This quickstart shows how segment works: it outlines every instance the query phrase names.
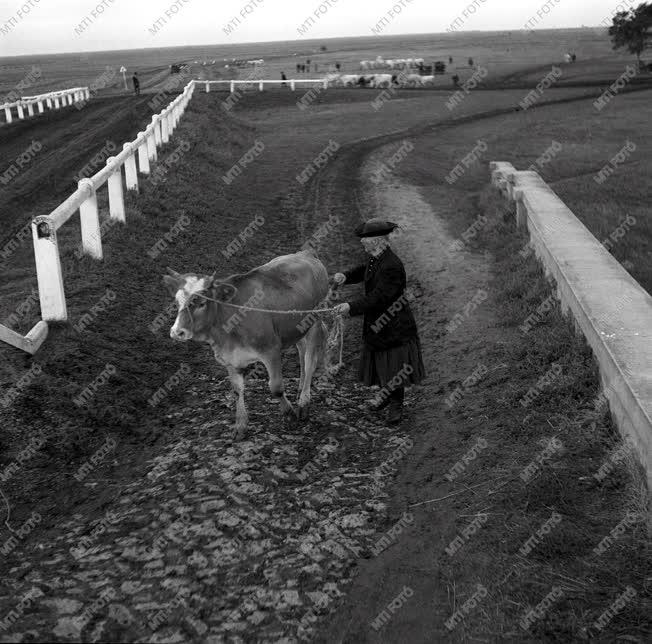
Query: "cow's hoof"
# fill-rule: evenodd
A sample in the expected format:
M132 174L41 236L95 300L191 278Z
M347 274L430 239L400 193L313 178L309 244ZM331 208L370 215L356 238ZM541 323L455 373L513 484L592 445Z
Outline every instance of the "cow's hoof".
M298 416L299 420L303 421L307 421L309 418L310 413L310 409L308 405L304 405L306 406L299 406L298 411Z
M284 417L291 418L297 418L297 415L293 406L288 401L286 404L281 407L281 412Z
M246 436L247 429L246 426L235 426L234 429L233 436L233 440L236 441L243 441Z

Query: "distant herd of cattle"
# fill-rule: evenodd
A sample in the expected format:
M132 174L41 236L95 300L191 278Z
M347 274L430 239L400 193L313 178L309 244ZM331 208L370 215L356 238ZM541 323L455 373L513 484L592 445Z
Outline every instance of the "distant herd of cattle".
M360 62L360 67L362 70L375 69L401 69L413 67L419 67L423 66L425 62L423 58L393 59L384 60L381 56L373 60L364 60Z
M401 87L424 87L434 85L434 75L422 75L414 73L407 73L403 72L398 74L381 73L377 74L328 74L325 78L328 82L329 86L340 87L353 87L357 86L364 87L380 88Z

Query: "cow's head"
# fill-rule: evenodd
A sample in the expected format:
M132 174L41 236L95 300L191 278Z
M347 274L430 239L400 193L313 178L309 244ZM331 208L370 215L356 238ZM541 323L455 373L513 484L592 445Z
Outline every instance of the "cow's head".
M178 308L178 312L175 322L170 331L170 337L175 340L186 341L193 339L200 341L207 341L210 337L210 332L215 324L215 314L218 304L212 300L223 301L229 301L235 293L236 289L227 283L216 280L215 275L180 274L168 268L169 275L163 276L163 282L176 300Z

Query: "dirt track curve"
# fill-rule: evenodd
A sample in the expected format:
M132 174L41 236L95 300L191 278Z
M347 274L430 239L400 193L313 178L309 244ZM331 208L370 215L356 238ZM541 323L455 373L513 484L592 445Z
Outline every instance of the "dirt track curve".
M370 549L383 526L393 524L395 508L388 514L386 485L394 453L404 454L408 436L442 420L423 401L435 406L438 375L434 367L424 391L411 393L408 400L410 411L402 429L390 429L380 417L369 418L363 407L368 392L355 384L353 363L358 349L359 324L353 322L346 336L346 368L336 382L320 381L313 405L322 412L305 427L284 427L268 422L270 400L264 380L253 381L248 388L252 430L248 441L234 443L230 437L231 410L214 411L228 401L228 384L200 375L189 393L196 403L173 416L179 430L172 442L148 463L140 463L131 480L111 481L103 506L94 507L90 517L83 509L46 530L39 549L8 548L9 583L0 597L3 615L17 610L18 619L5 631L8 637L87 641L220 641L228 635L275 641L285 636L307 638L323 631L328 615L341 604L355 561ZM305 239L331 214L339 215L343 234L330 237L321 251L328 266L345 265L358 249L355 240L344 234L359 215L357 205L366 189L357 172L367 155L400 134L347 146L312 185L306 200L297 193L284 204L285 215L300 223L296 238ZM417 305L429 365L433 366L445 315L437 305L438 322ZM411 259L414 278L426 284L433 276L424 245ZM429 228L427 209L422 209L409 237ZM410 460L430 449L416 442ZM430 290L421 302L438 302L442 297ZM360 614L371 608L359 602Z

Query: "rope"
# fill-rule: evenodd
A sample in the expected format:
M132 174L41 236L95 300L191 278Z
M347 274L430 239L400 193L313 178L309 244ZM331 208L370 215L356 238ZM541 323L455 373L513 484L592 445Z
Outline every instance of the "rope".
M286 310L264 309L242 305L233 304L222 300L213 299L198 293L194 294L204 299L215 302L238 309L256 312L262 312L274 314L299 315L306 315L314 313L329 313L334 315L334 308L326 308L306 310L300 310L294 309Z
M335 307L305 310L291 309L287 310L265 309L243 305L234 304L223 300L218 300L196 292L194 295L206 300L214 302L235 308L248 311L269 313L274 314L297 315L308 315L314 313L327 313L334 315ZM232 288L237 292L237 288L231 284L227 284ZM326 299L331 295L329 294Z

